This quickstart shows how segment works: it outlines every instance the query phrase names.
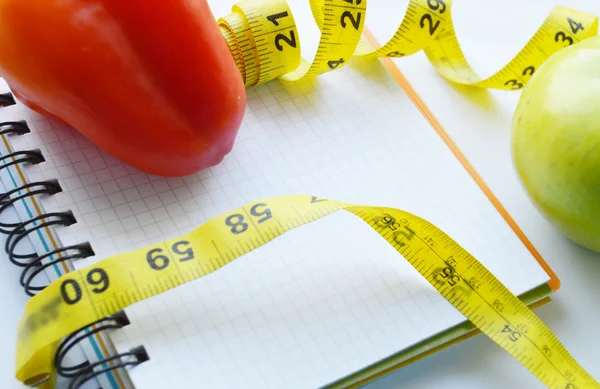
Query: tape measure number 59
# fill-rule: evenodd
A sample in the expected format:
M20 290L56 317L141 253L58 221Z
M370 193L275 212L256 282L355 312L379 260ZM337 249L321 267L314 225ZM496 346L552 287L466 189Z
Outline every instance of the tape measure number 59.
M578 364L539 318L505 287L480 263L442 231L428 222L407 212L389 208L360 206L309 196L293 196L261 200L211 220L182 237L105 259L89 268L69 273L54 282L29 301L18 329L17 378L23 382L35 382L45 378L54 383L53 357L60 339L76 330L135 303L208 274L295 227L308 223L336 211L345 210L361 218L401 254L455 307L482 331L512 355L551 389L600 389L600 385ZM367 0L309 0L312 13L322 33L315 58L310 62L300 56L300 39L292 13L285 0L244 0L234 6L231 13L219 19L218 24L246 85L253 86L278 78L292 82L343 68L353 56L402 57L424 50L435 69L448 80L477 87L516 90L523 88L531 76L548 57L564 47L597 34L597 17L563 7L555 7L544 23L518 55L497 73L482 80L468 64L457 41L451 18L451 0L410 0L406 14L394 36L382 47L374 47L362 38L367 9Z
M427 221L405 211L391 208L362 206L310 196L292 196L264 199L212 219L186 235L141 249L107 258L90 267L64 275L30 300L19 326L17 358L17 377L23 381L53 373L51 351L59 340L75 330L135 303L209 274L294 228L311 222L337 211L346 210L362 219L391 245L432 285L476 326L514 357L551 389L600 389L600 385L576 362L543 322L479 262L441 230Z

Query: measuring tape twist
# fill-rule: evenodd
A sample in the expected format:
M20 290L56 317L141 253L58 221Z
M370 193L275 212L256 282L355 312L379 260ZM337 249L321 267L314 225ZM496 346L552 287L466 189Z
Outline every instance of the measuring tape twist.
M441 230L425 220L407 212L392 208L360 206L312 196L291 196L261 200L212 219L186 235L141 249L107 258L91 266L62 276L29 301L18 327L16 376L25 384L50 377L48 387L54 382L53 356L61 339L76 330L119 311L130 305L207 275L292 229L341 210L349 212L362 219L400 253L428 282L472 323L514 357L548 387L554 389L600 389L600 385L578 364L545 324L479 262ZM315 57L311 62L301 57L298 31L290 8L284 0L245 0L235 5L230 14L218 20L218 24L246 85L254 86L276 79L293 82L343 68L354 56L371 57L404 57L423 50L438 73L450 81L475 87L514 90L522 89L534 73L548 57L562 48L597 34L597 17L563 7L555 7L537 32L513 60L491 77L482 80L468 64L459 46L451 19L451 0L411 0L405 16L393 37L379 48L363 38L368 0L310 0L310 8L322 34Z
M406 57L423 50L433 66L440 75L451 82L482 88L509 90L521 90L546 59L563 48L596 35L598 31L598 20L596 16L561 6L554 7L541 26L520 52L503 68L488 78L483 79L471 68L458 43L451 16L452 0L410 0L404 18L394 35L382 47L377 47L362 37L367 13L367 0L309 0L313 16L321 32L321 36L316 53L312 62L302 58L299 33L289 6L285 0L244 0L233 7L231 14L219 19L218 23L222 30L242 75L246 86L254 86L277 78L290 82L297 81L342 68L354 57Z
M54 282L29 301L18 329L17 375L22 381L53 373L52 356L58 343L63 337L88 324L120 311L128 306L209 274L288 231L341 210L348 211L363 220L391 245L445 298L479 329L517 359L547 386L554 389L600 388L599 384L572 358L560 342L536 315L515 296L491 273L463 248L433 224L407 212L393 208L361 206L312 196L292 196L263 199L212 219L191 232L178 238L161 242L132 252L115 255L86 268L66 274Z

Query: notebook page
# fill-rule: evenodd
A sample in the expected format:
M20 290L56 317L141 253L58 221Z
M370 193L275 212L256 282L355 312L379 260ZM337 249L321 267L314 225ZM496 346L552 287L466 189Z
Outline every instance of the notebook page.
M97 256L75 263L80 268L113 254L184 234L208 219L264 197L298 194L308 194L368 205L383 205L405 209L435 223L471 252L517 295L548 281L548 277L398 85L377 60L353 62L351 66L307 82L288 84L275 82L248 89L248 108L234 150L219 166L186 177L167 179L144 174L110 157L73 130L37 115L30 124L32 134L15 139L15 149L40 148L48 161L26 169L30 180L57 178L65 191L42 202L46 211L72 209L79 223L56 231L64 245L90 241ZM126 351L142 343L152 359L129 372L138 388L193 387L199 383L210 388L302 388L323 386L463 321L463 317L369 227L352 215L341 212L292 231L211 275L126 309L133 324L111 335L118 351ZM318 40L306 2L290 1L299 27L303 48ZM225 15L229 6L212 1L215 15Z

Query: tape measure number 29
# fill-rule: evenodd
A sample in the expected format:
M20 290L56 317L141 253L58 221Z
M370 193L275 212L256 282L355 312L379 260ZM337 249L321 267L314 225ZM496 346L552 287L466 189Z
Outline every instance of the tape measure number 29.
M577 363L545 324L480 263L442 231L427 221L404 211L388 208L362 206L309 196L292 196L261 200L215 218L182 237L105 259L90 267L69 273L54 282L29 301L18 329L17 363L16 376L25 383L54 377L53 355L60 340L77 329L117 312L130 305L209 274L294 228L341 210L350 212L365 221L414 266L416 270L479 329L512 355L548 387L554 389L600 389L600 385ZM451 0L411 0L406 15L396 33L384 46L376 48L362 38L368 0L309 0L313 15L322 33L315 59L310 62L301 57L299 36L291 10L284 0L245 0L234 6L232 13L221 18L218 23L247 86L253 86L278 78L292 82L342 68L352 56L401 57L424 50L436 70L449 80L478 87L514 90L522 88L528 79L548 56L564 47L597 34L597 18L568 8L556 7L524 49L499 72L487 79L481 80L467 63L457 42L450 14Z
M380 47L376 47L362 36L367 14L367 0L309 0L313 16L321 32L321 36L314 59L310 62L301 57L300 36L292 13L286 0L244 0L233 7L231 14L219 19L218 23L247 86L254 86L278 78L291 82L343 68L353 56L368 57L405 57L423 50L438 73L450 81L475 87L508 90L521 90L542 63L553 54L567 46L597 35L598 21L596 16L561 6L554 7L541 26L527 44L506 66L490 77L483 79L472 69L462 52L454 30L451 14L452 0L410 0L405 16L392 38Z

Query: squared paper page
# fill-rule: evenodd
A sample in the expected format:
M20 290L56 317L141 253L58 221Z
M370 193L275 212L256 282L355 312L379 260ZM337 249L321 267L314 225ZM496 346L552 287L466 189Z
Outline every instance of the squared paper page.
M341 70L302 83L286 84L275 81L248 90L247 111L233 151L220 165L186 177L167 179L144 174L106 154L73 130L34 114L29 118L32 134L14 139L16 149L40 148L48 161L25 170L30 180L58 179L65 192L42 201L45 211L72 209L79 223L56 231L63 245L90 241L97 255L76 263L78 269L118 252L127 251L186 233L208 219L264 197L305 194L368 205L390 206L407 210L438 225L489 268L516 295L549 281L547 275L379 61L357 61ZM125 309L132 323L111 335L119 352L144 344L151 360L129 371L137 388L192 387L199 385L214 388L302 388L323 386L464 321L464 317L440 296L409 264L364 223L348 213L340 212L290 232L208 276ZM292 8L299 27L313 24L307 7ZM316 32L304 27L300 32L303 42L317 41ZM224 15L229 7L213 2L215 15Z

